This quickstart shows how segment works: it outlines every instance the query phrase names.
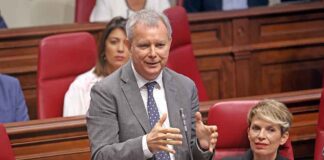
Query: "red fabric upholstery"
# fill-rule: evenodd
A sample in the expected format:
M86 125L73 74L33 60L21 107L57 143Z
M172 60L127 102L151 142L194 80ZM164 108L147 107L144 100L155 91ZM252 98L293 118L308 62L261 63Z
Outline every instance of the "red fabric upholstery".
M75 0L75 22L80 23L88 23L89 21L90 16L93 8L94 8L96 1L97 0Z
M324 90L322 90L321 100L320 103L319 112L319 116L317 128L316 139L315 145L314 160L324 160L323 152L324 146ZM324 86L324 81L323 84Z
M208 124L213 125L217 125L218 129L218 135L219 133L218 140L216 146L216 153L213 159L218 160L224 157L229 156L241 155L250 147L248 138L247 133L248 124L247 123L247 115L250 108L254 106L258 101L229 101L225 102L217 103L211 107L208 113ZM290 140L288 140L282 147L280 151L281 155L288 158L292 160L294 159L293 152Z
M191 36L189 28L189 24L187 14L183 7L176 6L165 10L165 13L169 19L173 30L172 37L172 42L167 66L172 69L181 74L185 75L193 80L197 86L199 98L200 101L205 101L209 99L208 97L198 70L196 60L194 56L193 50L191 42Z
M64 96L70 84L75 78L78 75L92 68L95 64L97 52L95 40L91 34L84 32L78 33L70 33L50 36L41 40L39 48L39 55L37 84L38 108L38 118L40 119L63 116L63 106Z
M0 160L15 160L14 153L11 147L11 144L8 136L4 126L2 125L4 124L0 124L0 152L1 150L0 156Z

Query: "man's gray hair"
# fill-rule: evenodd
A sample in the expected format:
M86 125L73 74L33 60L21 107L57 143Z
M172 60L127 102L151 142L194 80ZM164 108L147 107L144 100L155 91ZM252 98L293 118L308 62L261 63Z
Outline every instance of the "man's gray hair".
M153 10L145 9L142 10L137 12L131 16L130 16L128 20L127 19L126 30L127 38L131 41L133 37L134 27L137 23L142 23L150 27L154 27L158 26L159 21L162 21L166 28L167 28L168 34L168 38L171 39L172 30L171 27L170 23L167 17L162 13L157 12Z

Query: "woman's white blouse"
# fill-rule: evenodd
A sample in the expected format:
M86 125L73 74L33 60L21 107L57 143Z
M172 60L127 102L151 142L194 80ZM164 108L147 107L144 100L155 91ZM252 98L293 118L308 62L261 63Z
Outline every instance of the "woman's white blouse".
M71 84L68 90L65 95L64 100L63 116L66 117L68 116L85 115L90 105L90 92L92 87L96 82L100 81L103 77L98 77L94 72L93 73L94 69L93 67L91 70L78 76Z

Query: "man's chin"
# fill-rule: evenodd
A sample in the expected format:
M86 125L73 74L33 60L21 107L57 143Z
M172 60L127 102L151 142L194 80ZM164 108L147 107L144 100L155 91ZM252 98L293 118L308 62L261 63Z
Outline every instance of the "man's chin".
M150 78L147 80L151 80L156 79L159 74L160 74L161 70L159 69L154 69L150 68L152 69L146 70L146 76L147 74L146 78Z

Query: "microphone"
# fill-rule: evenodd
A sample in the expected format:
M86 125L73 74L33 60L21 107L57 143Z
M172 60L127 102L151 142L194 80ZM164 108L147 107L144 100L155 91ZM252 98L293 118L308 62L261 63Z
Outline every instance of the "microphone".
M182 119L185 132L185 136L187 140L187 143L189 151L190 156L190 160L193 160L193 157L190 144L190 141L188 137L188 130L186 125L185 116L183 109L184 108L180 108L180 111L179 109L181 119Z

